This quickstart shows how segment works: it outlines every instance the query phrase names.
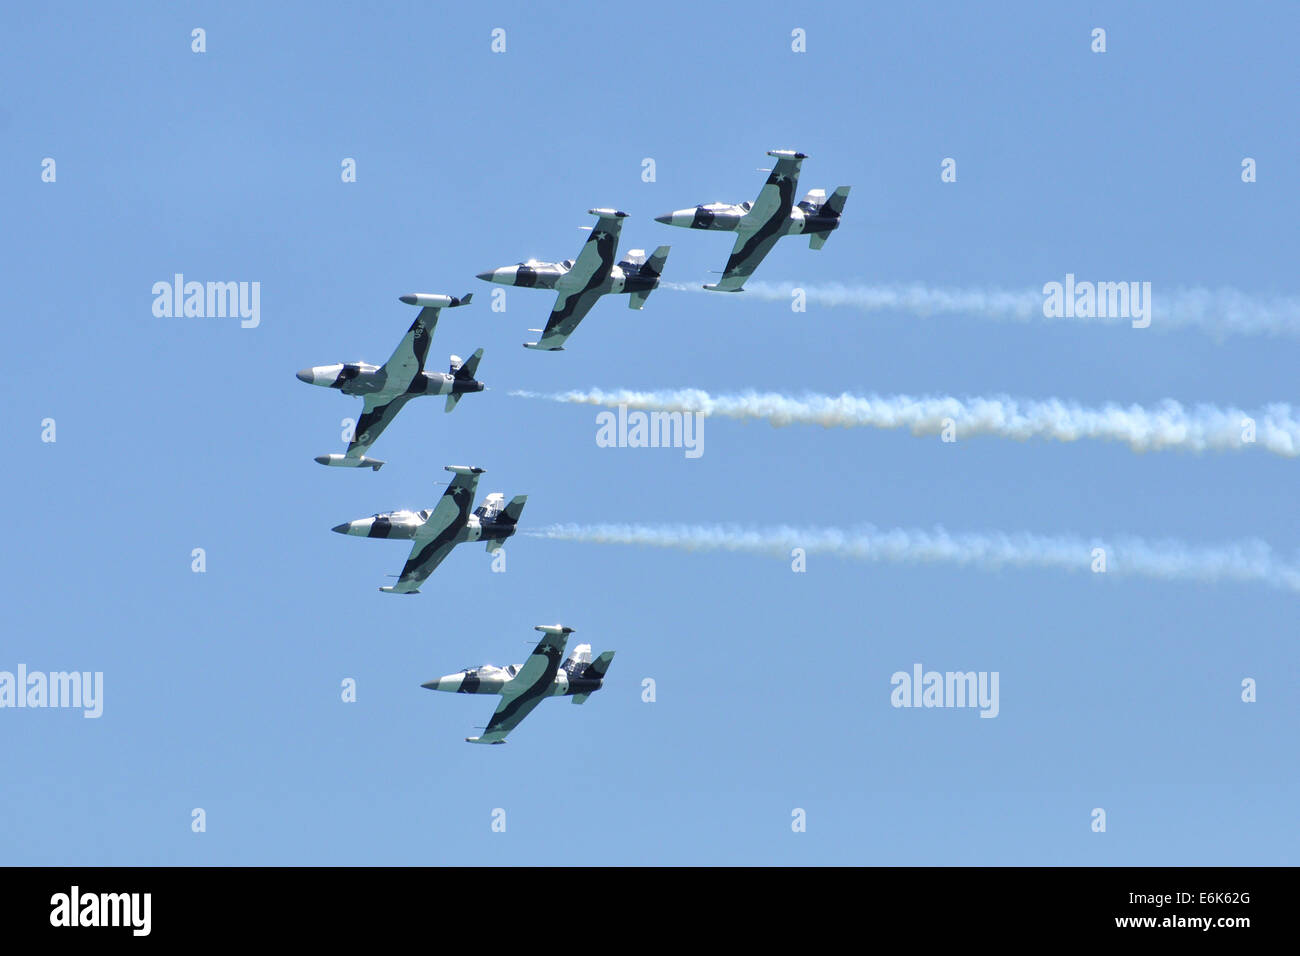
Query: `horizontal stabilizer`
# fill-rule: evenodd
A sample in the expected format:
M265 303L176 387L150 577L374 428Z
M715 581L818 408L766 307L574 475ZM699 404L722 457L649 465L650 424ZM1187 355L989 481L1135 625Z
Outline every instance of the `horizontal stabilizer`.
M338 467L351 467L355 468L368 467L377 472L385 463L384 461L363 456L353 457L341 454L318 455L314 460L323 465Z
M574 695L572 699L575 705L582 705L590 696L590 694L583 693Z
M465 393L452 393L447 396L445 407L445 412L450 413L457 405L460 399Z
M486 549L488 553L494 554L504 546L506 539L500 538L493 538L486 541Z
M557 347L545 346L538 342L527 342L522 345L526 348L553 352L566 350L562 347Z
M824 231L811 234L810 242L810 249L821 249L830 235L830 232Z

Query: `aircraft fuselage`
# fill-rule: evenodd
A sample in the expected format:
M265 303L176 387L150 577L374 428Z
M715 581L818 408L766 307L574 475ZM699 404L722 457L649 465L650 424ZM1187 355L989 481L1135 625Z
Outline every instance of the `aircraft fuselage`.
M658 286L659 276L642 275L636 267L625 268L621 265L614 265L604 277L592 277L598 280L592 283L569 277L573 263L555 263L532 261L511 266L501 267L478 277L495 283L517 287L547 289L563 292L571 292L583 288L589 288L599 294L649 292Z
M710 203L670 213L656 220L666 224L687 228L717 231L735 231L739 229L743 219L750 213L751 203L732 204ZM815 210L795 205L778 232L781 236L829 232L837 229L841 220L838 216L820 214Z
M350 396L374 396L378 398L394 398L402 394L423 395L441 395L483 391L483 384L473 379L459 379L451 373L424 370L418 373L409 381L396 380L380 367L365 363L347 363L312 367L298 373L299 379L310 384L337 389Z
M448 675L421 685L428 689L454 693L477 694L502 694L510 683L515 679L516 667L501 668L488 665ZM568 696L593 693L603 687L603 679L599 679L571 676L565 668L561 667L543 696Z
M337 532L353 536L388 539L415 539L432 513L428 510L420 511L399 510L354 520L333 529ZM457 544L482 540L498 540L510 537L516 533L517 525L513 522L496 520L493 516L471 514L454 540Z

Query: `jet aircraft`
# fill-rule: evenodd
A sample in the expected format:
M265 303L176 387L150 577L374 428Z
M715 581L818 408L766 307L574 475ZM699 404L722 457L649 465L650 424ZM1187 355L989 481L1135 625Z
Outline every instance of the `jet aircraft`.
M600 689L615 652L605 651L592 661L590 644L579 644L569 658L561 663L567 637L575 629L560 625L534 627L545 635L522 666L511 665L503 668L487 665L468 669L421 684L426 689L469 694L496 694L502 697L481 736L465 738L467 742L483 744L501 744L506 742L506 737L544 698L554 696L572 696L575 704L583 704L592 693Z
M413 540L412 550L396 584L379 588L386 593L414 594L458 543L486 540L488 553L495 553L516 530L516 526L528 495L518 495L505 505L502 493L490 493L478 508L470 512L483 468L462 466L444 466L455 475L434 509L415 511L401 510L343 523L331 529L337 533L362 537Z
M305 368L297 373L298 379L309 384L338 389L345 394L364 397L363 408L346 453L317 456L314 460L324 465L348 467L369 467L376 471L386 463L365 454L410 399L423 395L447 395L445 411L450 413L465 393L483 391L484 385L474 377L484 349L477 349L466 362L452 354L448 373L428 371L424 368L440 310L470 304L472 293L461 298L431 294L412 294L399 297L404 304L423 306L395 351L383 367L361 362Z
M647 260L644 250L631 250L623 261L615 262L622 221L628 213L611 209L597 208L588 211L599 218L577 259L554 263L534 259L477 274L479 279L500 284L531 288L554 289L558 295L545 329L529 329L542 335L538 341L523 343L526 348L550 351L562 351L564 343L602 295L629 293L629 308L640 310L648 296L658 285L670 246L659 246Z
M820 249L832 231L839 227L841 215L850 190L848 186L838 187L828 199L823 189L813 189L796 205L794 201L802 161L807 158L806 154L787 150L771 150L766 154L778 160L755 201L732 204L716 202L676 211L657 217L656 222L694 229L737 232L738 236L722 277L716 284L704 284L707 290L738 292L781 236L810 234L810 248Z

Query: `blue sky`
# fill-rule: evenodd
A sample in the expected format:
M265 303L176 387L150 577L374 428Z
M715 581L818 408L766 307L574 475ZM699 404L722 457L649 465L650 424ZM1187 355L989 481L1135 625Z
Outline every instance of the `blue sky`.
M1120 444L921 439L908 433L709 421L701 459L674 450L597 448L595 410L513 398L509 391L617 388L1021 395L1150 404L1164 398L1254 406L1293 399L1297 339L853 311L659 290L639 313L607 298L557 355L518 347L550 310L549 293L511 289L499 314L475 273L525 258L575 256L593 205L627 209L622 249L673 244L665 279L696 284L725 262L729 238L664 227L653 216L700 202L753 200L771 147L807 151L800 189L853 185L843 228L817 253L795 238L780 243L757 275L766 280L1036 289L1065 275L1295 296L1298 66L1293 8L1270 5L923 5L749 3L744 11L669 2L610 17L607 7L491 4L455 14L424 5L159 4L121 11L56 3L3 15L0 120L10 408L4 669L103 671L105 711L0 710L1 862L23 864L486 864L491 863L1296 864L1296 595L1255 585L1167 582L1042 570L858 563L813 554L803 575L784 558L515 539L502 575L477 545L458 549L415 598L379 594L407 547L331 535L334 523L396 508L432 506L449 462L486 467L481 492L529 493L525 524L617 522L906 527L1170 538L1203 545L1259 536L1288 556L1298 549L1294 461L1262 454L1136 454ZM480 377L493 388L445 416L439 399L411 404L375 447L381 473L318 467L359 403L296 381L304 365L387 358L413 315L396 297L415 290L480 296L440 321L429 364L484 346ZM463 744L496 701L422 691L420 682L471 664L522 662L540 624L561 621L616 658L604 689L581 708L548 700L499 748ZM889 675L919 662L928 669L1000 672L1001 714L891 708ZM261 282L261 323L153 316L151 286L179 271L191 279ZM958 182L940 183L942 158L958 160ZM1107 29L1107 53L1089 51L1092 28ZM1258 182L1241 183L1244 156L1258 160ZM343 158L356 158L357 183L339 181ZM206 29L207 53L190 52L192 28ZM1258 703L1240 702L1245 677L1258 681ZM1107 810L1107 833L1090 831L1092 808ZM806 29L808 53L790 51L792 29ZM41 182L42 158L56 159L57 182ZM357 680L357 703L339 701L346 677ZM207 572L189 570L194 547L206 549ZM207 811L207 832L190 832L194 807ZM807 832L791 832L792 809L807 810ZM489 50L494 27L506 29L506 53Z

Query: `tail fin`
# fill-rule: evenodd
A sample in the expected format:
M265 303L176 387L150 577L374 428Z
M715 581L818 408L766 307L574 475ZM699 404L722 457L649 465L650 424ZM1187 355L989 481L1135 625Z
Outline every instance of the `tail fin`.
M499 523L513 525L517 523L527 500L527 494L513 497L510 502L492 515L492 519ZM505 538L486 539L486 548L489 553L495 553L504 546Z
M527 495L518 495L513 498L505 507L497 518L498 521L507 521L513 524L518 522L518 521L528 497Z
M454 374L456 379L467 380L472 380L476 373L479 364L484 353L483 348L479 348L472 354L470 358L461 364L456 370Z
M463 362L458 367L455 363L457 356L452 356L451 372L457 381L473 381L480 361L484 352L483 348L478 348L469 359ZM465 393L461 392L453 392L448 394L445 406L445 412L451 412L456 406Z
M670 245L660 245L641 267L641 274L647 276L658 278L662 275L663 268L670 251Z
M583 670L582 677L589 679L603 679L609 668L615 653L614 651L604 651Z
M835 189L835 190L822 206L820 212L824 215L832 215L837 218L841 215L847 200L851 187L847 186L841 186Z
M602 680L608 670L614 656L615 651L607 651L602 653L584 669L580 676L584 679ZM589 698L590 692L573 695L573 701L575 705L581 705Z
M658 280L662 274L663 268L670 250L670 246L664 245L657 248L653 254L641 265L638 275L642 277ZM640 310L653 289L631 293L629 297L629 309Z
M845 206L850 189L848 186L839 186L832 194L817 210L817 214L822 217L838 220ZM815 249L820 249L829 237L834 226L829 229L811 233L810 248Z

